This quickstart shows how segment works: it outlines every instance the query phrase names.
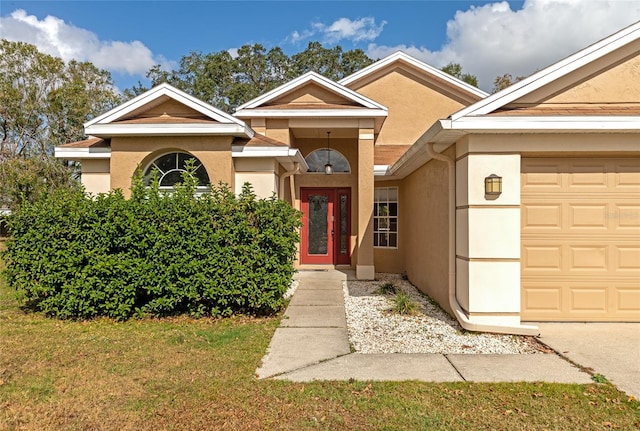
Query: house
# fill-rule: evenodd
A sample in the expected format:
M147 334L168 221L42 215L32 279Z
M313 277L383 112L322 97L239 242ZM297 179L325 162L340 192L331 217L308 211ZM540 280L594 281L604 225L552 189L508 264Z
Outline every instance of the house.
M233 117L164 83L85 124L88 140L56 147L56 156L81 161L83 182L88 192L97 193L120 187L127 193L136 168L159 169L161 187L169 188L178 180L186 158L195 157L201 186L223 180L238 192L247 180L260 197L276 195L304 212L298 264L302 269L328 265L354 269L359 279L372 279L376 272L401 273L455 316L465 329L520 334L538 333L527 321L640 321L640 26L639 22L491 96L399 51L338 82L310 72L239 107Z

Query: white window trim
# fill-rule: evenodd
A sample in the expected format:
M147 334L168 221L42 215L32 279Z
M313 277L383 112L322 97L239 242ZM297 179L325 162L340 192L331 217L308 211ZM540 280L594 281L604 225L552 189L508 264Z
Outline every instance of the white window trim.
M389 231L388 233L395 233L396 237L396 246L389 246L373 245L377 249L398 249L399 241L399 190L398 186L393 186L389 187L374 187L374 206L380 202L375 197L375 190L384 189L396 189L396 201L391 201L387 199L386 203L390 203L392 202L396 204L397 211L395 216L379 216L373 215L373 219L379 219L383 217L391 219L392 218L396 218L396 231L394 232ZM374 238L374 243L375 245L375 235L383 232L373 230Z

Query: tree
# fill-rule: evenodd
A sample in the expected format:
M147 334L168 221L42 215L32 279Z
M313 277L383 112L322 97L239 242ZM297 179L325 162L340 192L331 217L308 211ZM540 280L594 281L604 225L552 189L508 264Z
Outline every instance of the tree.
M82 186L73 175L73 171L61 161L41 155L29 158L15 157L0 161L0 208L8 208L14 211L26 202L34 202L43 198L62 188L80 190Z
M462 73L462 67L460 64L452 62L441 68L442 71L471 85L478 88L478 82L477 77L468 73Z
M305 50L290 57L278 47L267 50L262 44L244 45L238 49L237 56L233 56L227 51L204 54L200 52L192 52L182 57L179 68L171 71L163 70L160 65L154 66L146 73L153 86L166 82L227 112L233 112L236 107L287 82L288 81L309 71L314 71L328 77L333 80L338 80L367 66L373 62L361 49L345 51L339 46L332 48L325 48L318 42L311 42ZM140 94L148 89L139 84L125 91L125 97L130 98Z
M518 76L514 79L512 75L507 73L503 75L497 76L494 81L494 87L491 93L495 93L504 89L519 81L523 80L526 77L522 76Z
M305 50L292 56L292 71L294 76L298 76L310 71L314 71L335 81L339 80L369 65L374 62L362 50L358 49L344 52L341 46L337 45L333 48L324 48L320 42L310 42Z
M119 101L119 96L115 93L109 72L94 67L91 63L71 61L67 65L62 59L38 52L35 46L21 42L13 42L2 39L0 43L0 161L15 157L26 157L45 154L50 156L55 146L69 141L81 139L84 135L83 124L91 118L116 105Z
M96 68L92 63L72 61L65 63L62 59L38 52L35 46L21 42L0 40L0 207L16 208L26 201L32 202L49 194L57 188L81 188L74 176L73 166L52 158L53 148L58 145L81 139L85 136L83 126L85 122L118 104L120 99L114 89L109 72Z

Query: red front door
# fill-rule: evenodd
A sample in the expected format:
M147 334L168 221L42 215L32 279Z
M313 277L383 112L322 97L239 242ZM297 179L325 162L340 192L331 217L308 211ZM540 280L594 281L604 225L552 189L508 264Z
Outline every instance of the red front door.
M350 188L301 188L301 207L303 214L303 225L301 233L301 264L350 264L350 237L351 233L350 224L351 213Z

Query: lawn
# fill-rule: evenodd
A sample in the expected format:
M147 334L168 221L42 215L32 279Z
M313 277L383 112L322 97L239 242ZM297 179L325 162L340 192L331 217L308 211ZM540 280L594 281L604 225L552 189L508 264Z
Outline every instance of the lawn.
M483 384L467 383L433 384L413 382L382 383L362 382L318 382L303 384L255 379L254 372L278 323L278 318L189 319L137 320L122 323L104 319L82 322L52 320L39 314L25 313L19 308L13 293L2 279L0 283L0 430L142 430L385 429L427 430L432 429L563 430L640 429L640 403L627 397L608 384L576 385L546 384Z

